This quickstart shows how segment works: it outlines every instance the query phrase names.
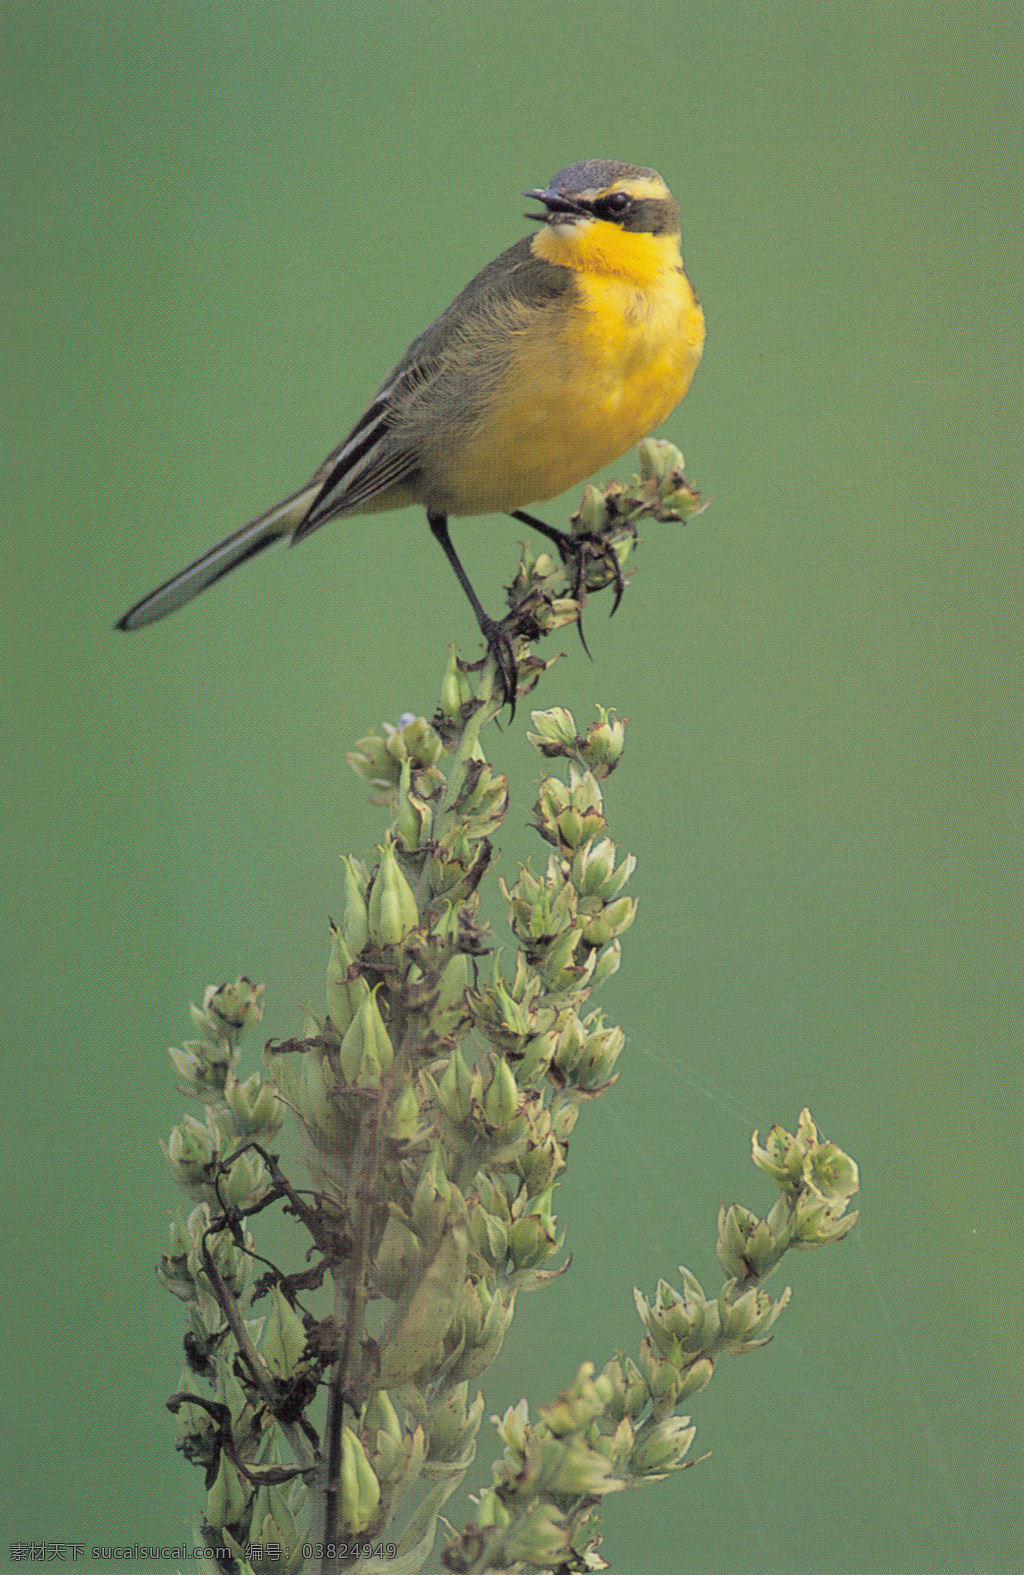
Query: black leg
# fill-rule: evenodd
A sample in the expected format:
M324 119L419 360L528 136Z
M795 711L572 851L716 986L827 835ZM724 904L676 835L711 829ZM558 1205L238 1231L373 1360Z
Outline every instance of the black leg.
M485 612L460 561L450 537L446 516L428 511L428 520L432 533L444 552L474 612L489 653L493 657L504 698L510 709L510 721L514 718L516 706L516 664L510 640L499 624Z

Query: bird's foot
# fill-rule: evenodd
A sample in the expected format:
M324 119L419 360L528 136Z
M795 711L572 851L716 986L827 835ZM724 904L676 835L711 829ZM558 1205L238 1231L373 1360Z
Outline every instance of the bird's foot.
M488 656L494 663L496 684L501 696L502 707L509 706L509 724L514 721L518 688L517 683L518 666L512 640L504 624L488 617L479 621L486 644Z

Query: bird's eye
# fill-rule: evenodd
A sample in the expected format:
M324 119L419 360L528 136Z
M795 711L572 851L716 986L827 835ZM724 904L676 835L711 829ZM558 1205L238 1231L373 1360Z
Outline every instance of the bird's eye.
M628 193L622 190L616 190L598 199L594 205L595 211L599 217L606 217L620 216L632 205L632 199Z

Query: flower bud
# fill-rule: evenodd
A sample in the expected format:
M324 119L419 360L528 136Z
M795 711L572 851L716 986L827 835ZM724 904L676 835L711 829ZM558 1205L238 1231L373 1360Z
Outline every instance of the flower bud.
M749 1210L735 1204L727 1209L724 1205L719 1209L717 1255L724 1272L729 1276L740 1281L755 1278L762 1278L774 1268L785 1249L777 1246L767 1221L759 1218Z
M420 1130L421 1122L420 1104L414 1086L410 1083L406 1083L392 1105L387 1128L388 1135L394 1142L405 1143L413 1142Z
M453 1187L446 1173L440 1149L435 1146L431 1150L423 1167L412 1199L411 1214L413 1230L429 1252L439 1239L447 1220L453 1197Z
M341 1070L347 1082L360 1087L379 1087L382 1074L391 1066L394 1058L394 1050L377 1003L377 996L380 986L376 986L366 997L341 1041L339 1060Z
M412 790L412 767L407 759L402 766L399 785L397 810L395 814L394 823L397 839L405 850L411 852L420 848L430 835L433 823L433 812L430 806Z
M569 756L575 758L577 747L577 734L576 725L571 713L561 706L545 711L535 711L530 714L536 732L526 734L529 740L545 757Z
M464 1224L452 1224L443 1232L436 1250L412 1291L396 1303L395 1312L382 1331L380 1339L381 1363L379 1380L381 1387L392 1390L411 1382L425 1365L436 1356L455 1317L463 1296L469 1238Z
M491 1487L479 1495L474 1523L478 1528L507 1527L511 1521L511 1512Z
M487 761L470 761L463 786L453 806L453 812L464 826L469 838L478 839L489 835L500 827L507 814L509 793L507 777L494 773Z
M228 1458L225 1452L221 1450L217 1475L207 1495L206 1506L206 1523L215 1531L220 1531L243 1520L248 1504L248 1495L237 1470Z
M803 1177L806 1184L819 1199L831 1205L844 1205L859 1190L859 1176L857 1164L833 1142L820 1142L813 1147L806 1157L803 1168Z
M440 710L444 717L454 720L459 716L461 709L472 697L472 690L467 675L463 672L452 646L449 652L448 660L442 680L440 694Z
M748 1290L734 1299L726 1291L717 1299L721 1331L721 1349L736 1353L766 1343L767 1333L789 1301L790 1293L788 1287L775 1303L765 1290L752 1285Z
M468 1405L468 1382L458 1383L431 1411L428 1426L428 1446L427 1459L436 1462L460 1462L474 1443L480 1424L484 1407L484 1395L478 1392L472 1404Z
M516 1270L535 1268L546 1261L557 1248L556 1223L551 1211L552 1189L548 1188L542 1195L529 1200L533 1210L528 1214L513 1218L510 1232L509 1253Z
M209 987L204 994L203 1013L214 1018L229 1035L236 1036L251 1024L257 1024L262 1018L264 1006L263 998L264 985L255 985L243 975L233 983Z
M265 1143L273 1139L283 1124L284 1110L271 1083L254 1072L241 1084L231 1072L226 1081L224 1095L226 1104L232 1115L235 1132L239 1140L255 1139Z
M625 722L616 718L614 711L606 711L599 705L600 721L590 726L580 745L580 757L596 777L603 780L608 777L618 764L623 753L625 741Z
M370 938L378 948L401 945L419 920L416 902L411 887L399 868L393 843L389 840L381 850L382 858L371 885L368 908L368 925Z
M606 530L609 523L609 514L604 492L592 483L587 483L584 489L582 500L579 509L573 514L573 522L583 534L598 536Z
M470 1120L472 1104L472 1075L462 1055L461 1049L457 1047L450 1056L444 1072L437 1084L439 1100L442 1109L452 1122L460 1124Z
M504 1132L511 1124L517 1114L519 1103L519 1091L510 1067L504 1058L496 1057L493 1061L492 1077L483 1096L483 1112L488 1128L495 1133Z
M636 1476L656 1478L680 1467L696 1433L688 1416L670 1416L661 1421L645 1425L637 1435L628 1460L629 1468Z
M261 1343L262 1353L272 1374L280 1381L287 1382L308 1368L308 1337L303 1321L284 1295L279 1284L272 1287L270 1312L266 1322Z
M621 962L621 942L616 938L599 953L592 956L593 968L589 981L591 989L599 987L618 972Z
M380 1485L358 1436L351 1427L345 1425L342 1430L341 1490L341 1510L344 1532L350 1536L363 1532L373 1521L380 1503Z

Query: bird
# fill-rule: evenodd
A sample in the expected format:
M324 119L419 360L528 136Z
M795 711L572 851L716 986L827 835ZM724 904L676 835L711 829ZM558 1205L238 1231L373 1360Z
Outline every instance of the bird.
M460 584L495 663L503 700L515 708L515 665L508 638L478 599L450 538L449 519L503 513L544 534L567 561L579 551L579 540L526 512L526 506L556 497L613 461L661 424L684 397L704 350L705 318L682 261L680 208L661 176L651 169L599 158L570 164L526 194L541 210L523 215L540 227L504 251L472 279L444 312L412 342L345 438L302 487L226 537L133 605L115 625L128 632L157 621L281 538L297 545L329 520L419 505Z

